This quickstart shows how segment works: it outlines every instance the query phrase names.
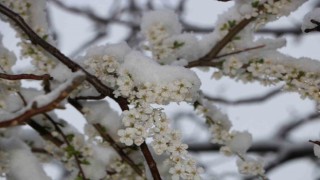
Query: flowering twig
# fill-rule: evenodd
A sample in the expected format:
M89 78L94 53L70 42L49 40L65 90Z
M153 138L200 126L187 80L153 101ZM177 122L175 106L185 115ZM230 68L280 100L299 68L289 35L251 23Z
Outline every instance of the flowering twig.
M33 44L38 45L58 59L61 62L68 67L71 71L75 72L75 71L79 70L83 71L86 75L86 80L96 88L99 93L103 94L108 95L111 97L113 97L112 93L112 89L109 88L102 83L98 78L86 71L86 70L59 51L59 50L47 42L34 32L23 19L20 15L14 12L2 4L0 2L0 12L11 19L11 20L15 22L17 26L19 26L24 33L28 36Z
M48 114L44 113L44 116L52 123L55 128L55 129L62 137L64 141L67 145L68 147L72 147L72 146L69 141L65 134L64 133L58 125ZM87 180L87 177L86 179L85 174L81 166L81 163L79 158L77 154L75 153L73 153L74 158L79 170L79 174L81 175L82 179L83 180Z
M106 132L104 127L99 124L93 124L94 127L103 139L111 145L121 158L124 161L139 175L142 176L143 174L142 170L134 163L131 159L123 150L107 132ZM68 102L76 108L79 112L83 114L83 109L82 105L77 102L77 100L69 98L68 101Z
M231 29L226 36L225 36L213 47L209 53L199 59L195 61L190 62L187 66L188 67L193 67L201 65L201 63L205 61L209 61L216 57L221 50L236 36L239 32L251 22L254 18L249 18L251 19L245 19L243 20Z
M240 53L249 51L262 48L266 46L264 45L260 45L258 46L252 47L243 49L228 53L220 55L215 57L215 59L224 57L236 54L240 54Z
M122 159L123 160L135 171L138 175L143 176L143 173L141 169L132 161L130 157L127 156L127 155L122 149L113 139L110 135L106 133L103 127L99 124L93 124L93 125L97 131L98 131L102 138L110 144L116 151Z
M32 117L36 115L50 111L58 107L60 102L67 98L70 93L84 81L84 76L78 76L73 78L71 84L67 86L60 92L56 98L49 102L44 105L37 107L38 106L36 101L32 101L27 107L29 107L29 108L16 117L13 118L8 120L2 121L0 123L0 128L14 126L23 123L27 121ZM52 95L57 92L52 92L46 95L48 97Z

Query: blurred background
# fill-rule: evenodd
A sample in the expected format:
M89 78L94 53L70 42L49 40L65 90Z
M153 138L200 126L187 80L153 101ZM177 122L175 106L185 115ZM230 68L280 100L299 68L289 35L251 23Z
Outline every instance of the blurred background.
M297 93L285 93L278 90L281 85L269 87L262 86L258 83L252 83L244 84L225 77L220 80L211 79L211 75L215 70L202 71L195 68L193 70L198 74L202 82L201 90L215 98L217 104L230 118L236 130L248 130L253 136L254 142L249 152L262 158L265 162L268 177L273 180L281 180L285 179L296 180L313 180L320 179L319 162L313 155L312 144L307 140L320 140L320 115L316 108L316 103L308 99L302 100ZM88 46L125 41L134 49L139 49L142 38L140 34L140 21L143 12L155 9L172 9L177 13L186 32L193 32L199 35L213 31L217 16L233 5L233 1L203 0L118 0L48 0L48 21L52 32L58 44L58 48L69 57L73 58L84 53ZM226 157L219 153L219 147L210 143L210 135L203 120L195 114L192 105L181 103L180 105L174 104L164 107L172 122L172 127L182 131L184 142L188 144L191 152L197 158L198 162L205 170L205 179L212 179L217 176L220 180L243 179L247 178L238 174L236 164L236 157ZM319 6L320 2L316 0L310 0L288 17L283 17L267 26L256 33L257 37L279 38L284 36L287 40L287 46L279 50L293 57L308 57L320 60L320 33L303 34L300 29L304 14ZM4 42L5 46L19 54L16 45L19 41L8 24L0 21L0 31L4 36ZM58 115L74 124L79 130L83 132L84 118L69 105L66 110L58 110ZM53 178L58 179L58 169L51 165L46 165L46 170ZM27 65L26 60L20 62L14 67L17 73ZM24 83L24 86L36 87L40 85L35 83ZM120 112L119 108L112 100L106 99L115 106L112 107Z

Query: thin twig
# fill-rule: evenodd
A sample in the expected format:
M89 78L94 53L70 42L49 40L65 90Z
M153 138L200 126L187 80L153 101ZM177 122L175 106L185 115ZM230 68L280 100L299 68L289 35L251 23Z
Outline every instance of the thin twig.
M217 56L220 51L236 36L239 32L251 22L254 18L249 18L251 19L245 19L243 20L232 28L233 29L229 30L228 34L221 39L209 52L209 53L199 59L195 61L190 62L186 67L193 67L197 66L203 62L206 61L210 61Z
M138 175L142 177L143 176L143 172L142 171L131 159L122 149L113 139L110 135L106 133L104 127L99 124L93 124L93 125L97 131L98 131L102 138L110 144L116 151L123 160L135 171Z
M103 139L111 145L118 154L122 160L126 162L139 176L143 176L143 172L123 150L107 132L106 132L104 127L99 124L93 124L93 125ZM68 100L70 104L74 106L79 112L83 114L82 108L83 109L82 105L77 102L77 100L68 98Z
M261 45L253 47L252 47L238 50L233 52L228 53L220 55L215 57L214 59L216 59L232 55L239 54L243 52L245 52L258 49L265 47L265 45Z
M52 123L55 128L55 129L62 137L64 141L67 145L68 147L72 147L71 143L68 140L68 139L64 133L61 129L57 124L48 114L44 113L44 116ZM80 175L82 176L82 180L87 180L87 179L83 170L81 166L81 162L79 158L76 154L75 152L73 155L75 159L75 161L78 167Z

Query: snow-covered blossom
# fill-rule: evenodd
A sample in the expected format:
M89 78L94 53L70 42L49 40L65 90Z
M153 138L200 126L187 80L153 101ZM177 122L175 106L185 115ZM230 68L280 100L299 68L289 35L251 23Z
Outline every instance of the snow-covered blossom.
M179 34L181 32L182 28L177 16L173 11L167 10L159 10L155 11L152 11L144 13L142 18L141 25L141 31L148 40L154 44L161 42L164 39L170 37L170 36Z
M5 155L8 161L7 167L3 167L7 169L8 176L14 179L27 179L44 180L48 180L50 179L46 174L43 169L38 160L31 151L29 147L23 142L19 139L14 137L9 137L11 138L1 138L0 141L0 152L2 151L6 151L7 153ZM3 155L2 158L4 157Z
M261 176L264 177L265 170L264 170L262 162L258 159L254 159L249 157L245 157L244 159L238 159L237 162L238 169L240 173L247 175Z
M82 106L83 104L86 120L87 120L89 124L96 124L98 123L103 126L110 136L116 139L117 135L117 130L120 128L121 124L120 117L118 113L110 107L109 103L106 101L98 101L92 102L88 101L90 102L81 102ZM96 133L92 132L91 134L93 135ZM89 131L89 127L87 127L88 129Z
M227 141L227 146L229 147L232 152L241 154L245 154L247 150L248 150L252 143L252 136L248 131L240 132L235 131L230 134L232 134L232 138L228 143Z
M314 143L313 145L313 149L315 156L318 156L316 157L320 158L320 146L318 144Z
M121 43L109 45L95 46L88 49L85 56L78 57L77 60L80 63L90 72L91 72L103 82L107 85L111 87L115 87L117 76L118 69L121 63L123 63L125 55L130 52L130 48L125 42L121 42Z
M168 120L164 112L160 109L154 109L149 106L144 106L138 107L123 112L122 116L122 120L125 126L125 129L121 129L117 132L120 137L120 141L128 146L130 146L134 144L139 146L149 137L153 138L151 145L154 151L157 155L161 155L164 153L169 154L170 166L172 166L169 172L172 174L173 178L193 179L199 177L199 172L194 161L189 155L187 151L187 145L181 142L181 136L179 132L170 128ZM179 168L176 166L179 161Z
M198 90L200 87L200 82L198 78L195 73L183 67L172 66L164 65L160 65L142 54L137 52L132 52L127 55L124 62L121 66L119 70L120 78L116 81L119 88L115 93L117 95L127 96L131 95L133 99L138 98L143 102L150 103L166 104L170 102L192 101L197 95ZM137 88L136 93L134 88Z
M262 161L257 161L247 158L249 160L242 161L246 155L246 152L250 147L252 143L252 136L249 132L245 131L241 132L237 131L229 131L232 125L227 115L221 112L218 108L208 101L201 99L202 100L197 102L200 103L196 106L197 112L205 117L209 126L209 129L212 134L212 142L222 145L220 152L227 156L236 155L241 159L237 162L238 168L240 173L253 175L257 176L264 176L264 170L262 165Z

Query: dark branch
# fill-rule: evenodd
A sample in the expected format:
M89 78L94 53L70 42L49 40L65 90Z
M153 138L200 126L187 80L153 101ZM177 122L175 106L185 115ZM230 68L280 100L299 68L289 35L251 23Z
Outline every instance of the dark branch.
M157 167L157 165L153 158L151 153L150 152L146 143L145 142L140 145L140 148L145 158L150 170L154 180L161 180L161 177Z
M304 30L305 33L314 32L315 31L320 32L320 22L319 22L315 20L311 19L310 22L316 25L316 27L307 29Z
M298 127L305 124L306 123L310 121L315 120L319 118L320 118L320 114L319 112L315 112L308 115L307 116L297 120L293 121L291 119L290 123L286 124L279 128L278 133L277 132L276 137L284 139L288 136L290 132L291 132Z
M204 99L205 98L211 101L224 104L232 105L236 105L252 103L259 103L267 100L275 96L280 94L282 92L281 89L283 88L279 88L274 90L273 90L265 94L260 96L243 99L232 101L233 100L229 100L222 98L216 97L212 97L208 95L204 95Z
M0 73L0 79L13 80L52 80L53 78L48 74L41 75L27 74L12 74L14 75L10 74Z

